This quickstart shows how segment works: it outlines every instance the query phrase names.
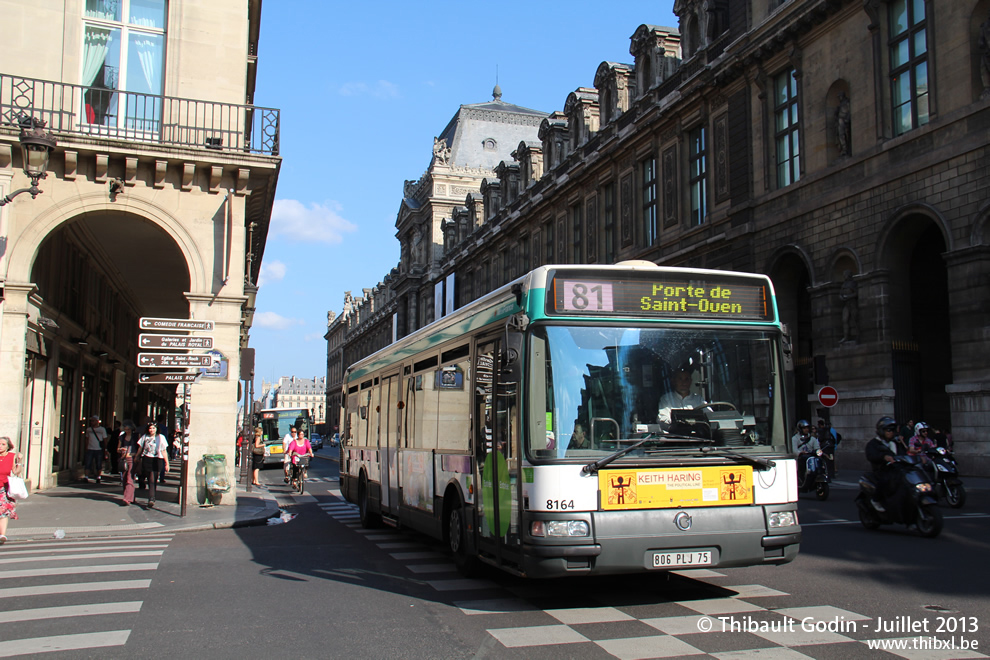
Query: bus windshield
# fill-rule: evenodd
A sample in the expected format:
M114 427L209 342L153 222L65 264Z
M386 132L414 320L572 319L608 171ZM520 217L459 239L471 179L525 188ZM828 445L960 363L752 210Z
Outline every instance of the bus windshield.
M639 457L698 451L700 447L731 447L733 451L748 448L782 451L786 448L777 334L761 330L702 328L655 328L550 325L535 327L531 354L535 359L532 368L530 456L541 460L564 459L597 460L649 437L654 439L637 447L627 456Z
M280 444L283 438L289 434L289 428L293 426L303 431L305 437L310 438L310 419L308 410L302 409L276 409L261 411L261 423L265 444Z

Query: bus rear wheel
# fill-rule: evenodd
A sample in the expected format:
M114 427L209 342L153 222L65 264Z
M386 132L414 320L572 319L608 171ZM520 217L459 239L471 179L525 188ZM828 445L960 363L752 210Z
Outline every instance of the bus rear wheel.
M466 577L470 577L476 574L481 566L477 557L469 554L467 550L467 542L466 521L464 515L464 509L458 499L448 510L446 518L446 534L453 561L460 573Z
M369 506L368 485L366 476L363 473L360 478L358 492L358 500L360 521L363 528L369 529L378 527L381 521L380 516L371 512Z

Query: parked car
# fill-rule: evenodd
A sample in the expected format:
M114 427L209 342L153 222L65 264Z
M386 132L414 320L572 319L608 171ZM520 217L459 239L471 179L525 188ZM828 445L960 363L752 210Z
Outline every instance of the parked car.
M339 444L339 433L335 433L330 439L329 444L329 446L333 447L337 447Z
M310 437L310 444L314 452L322 449L323 445L323 440L320 434L316 433L312 433Z

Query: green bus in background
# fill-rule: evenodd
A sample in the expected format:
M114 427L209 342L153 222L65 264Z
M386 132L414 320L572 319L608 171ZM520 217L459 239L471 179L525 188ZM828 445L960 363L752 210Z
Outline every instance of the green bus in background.
M290 427L294 427L302 431L304 437L310 438L312 421L309 408L273 408L261 410L258 414L265 444L265 465L281 464L283 455L283 439L288 436Z

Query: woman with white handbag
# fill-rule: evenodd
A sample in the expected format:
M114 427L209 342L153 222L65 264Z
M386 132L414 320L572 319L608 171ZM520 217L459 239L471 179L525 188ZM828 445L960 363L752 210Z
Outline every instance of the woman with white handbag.
M7 541L6 531L9 520L18 518L16 511L16 503L10 492L10 475L15 475L14 479L19 479L22 470L20 454L13 451L14 445L10 437L0 437L0 546ZM21 484L23 490L23 482Z
M156 488L159 476L159 459L165 459L167 455L167 441L165 437L157 432L157 423L149 422L147 426L147 432L138 441L143 473L149 480L149 496L148 507L153 508L155 504ZM169 461L164 460L164 471L169 472Z

